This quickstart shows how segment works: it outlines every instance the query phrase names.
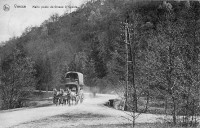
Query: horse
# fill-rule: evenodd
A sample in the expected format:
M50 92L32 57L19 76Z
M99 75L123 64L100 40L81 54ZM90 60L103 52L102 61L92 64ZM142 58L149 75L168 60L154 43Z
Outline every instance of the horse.
M57 105L58 105L59 97L59 95L58 97L59 93L55 87L53 90L53 103Z
M59 103L59 93L58 92L54 94L53 99L53 103L56 104L56 107Z
M71 92L70 94L70 98L72 102L73 105L73 100L75 105L78 103L78 97L76 93L75 92Z
M57 105L55 106L62 104L62 105L66 104L66 99L64 93L63 93L56 91L54 93L53 99L53 103Z
M65 105L68 104L66 105L71 105L71 99L73 104L74 99L75 101L76 99L75 100L74 96L73 92L66 92L68 93L59 94L59 99L58 97L59 101L58 99L59 106L60 104Z
M78 102L80 98L78 97L80 96L77 96L76 92L75 92L68 90L68 91L63 93L57 92L58 93L54 94L53 103L57 105L55 106L62 104L63 105L67 105L65 104L70 105L74 103L76 105Z
M59 99L58 101L60 106L60 104L63 104L61 105L66 104L66 102L65 95L63 94L65 94L63 89L61 87L58 95Z
M69 105L69 107L72 103L73 105L73 101L76 105L77 103L76 104L77 98L77 96L75 92L68 91L68 92L64 94L62 98L65 100L65 105L67 101L67 105Z
M66 96L66 100L68 105L72 105L70 103L71 96L71 93L69 91Z

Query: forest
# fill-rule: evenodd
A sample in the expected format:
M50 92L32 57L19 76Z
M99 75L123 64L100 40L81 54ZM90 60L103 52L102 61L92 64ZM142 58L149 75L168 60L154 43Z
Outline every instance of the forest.
M197 1L150 1L124 0L92 0L80 6L76 11L70 13L66 13L60 16L57 14L52 14L50 18L42 23L40 26L31 26L26 28L20 37L14 37L4 43L0 48L0 89L2 96L4 108L14 108L20 105L20 98L27 96L32 90L51 90L56 87L65 82L65 73L68 71L77 71L83 73L85 78L85 85L92 88L98 88L98 93L109 93L112 91L124 92L127 73L126 70L126 62L130 61L127 67L129 72L128 77L128 99L134 99L131 107L136 113L138 110L138 101L139 97L146 97L147 103L149 98L156 98L161 97L165 102L166 113L173 115L173 123L176 124L177 120L176 116L181 114L185 116L184 120L188 121L199 114L200 60L200 3ZM125 58L128 54L128 59ZM128 46L126 49L126 42Z

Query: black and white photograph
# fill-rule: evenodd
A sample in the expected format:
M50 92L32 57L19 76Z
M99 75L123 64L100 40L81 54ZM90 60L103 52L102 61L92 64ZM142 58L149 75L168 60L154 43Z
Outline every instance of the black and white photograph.
M200 128L200 0L189 0L0 0L0 128Z

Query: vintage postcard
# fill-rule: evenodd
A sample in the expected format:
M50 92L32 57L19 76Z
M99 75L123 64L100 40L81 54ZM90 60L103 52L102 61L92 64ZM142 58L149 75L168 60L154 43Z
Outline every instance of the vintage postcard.
M191 0L163 0L159 1L149 0L0 0L0 128L170 128L199 127L200 109L200 2Z

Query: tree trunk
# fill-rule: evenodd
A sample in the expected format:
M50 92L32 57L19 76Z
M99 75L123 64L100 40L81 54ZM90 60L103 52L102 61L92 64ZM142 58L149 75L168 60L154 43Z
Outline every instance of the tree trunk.
M166 96L165 101L165 114L167 115L168 104L168 100Z
M148 107L149 103L149 98L150 94L149 96L149 91L147 91L147 95L146 99L147 97L146 102L145 112L147 112Z
M135 107L135 101L134 96L135 98L135 93L133 91L132 96L132 108L133 106L132 111L132 119L133 119L132 123L132 127L134 128L135 126L135 118L136 120L135 115L136 110Z
M172 97L173 105L173 110L172 114L173 118L173 123L175 127L176 124L176 104L175 99L176 98Z
M134 128L135 126L135 112L133 116L132 127Z
M47 84L46 84L46 91L47 93L49 89L49 85Z

